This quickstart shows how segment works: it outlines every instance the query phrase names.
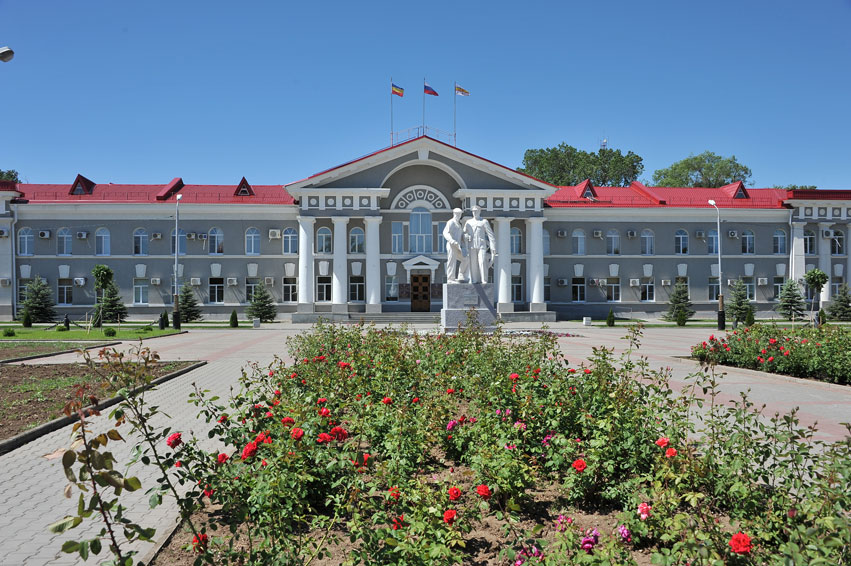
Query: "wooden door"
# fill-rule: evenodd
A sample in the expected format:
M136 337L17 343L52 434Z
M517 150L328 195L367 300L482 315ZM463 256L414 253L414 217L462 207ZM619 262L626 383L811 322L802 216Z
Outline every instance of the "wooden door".
M430 275L426 274L411 274L411 312L430 312Z

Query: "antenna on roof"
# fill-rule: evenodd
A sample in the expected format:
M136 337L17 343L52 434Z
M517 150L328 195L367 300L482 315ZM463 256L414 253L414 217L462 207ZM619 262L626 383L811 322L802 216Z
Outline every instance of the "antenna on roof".
M604 137L604 138L600 140L600 149L602 150L607 149L608 141L606 137Z

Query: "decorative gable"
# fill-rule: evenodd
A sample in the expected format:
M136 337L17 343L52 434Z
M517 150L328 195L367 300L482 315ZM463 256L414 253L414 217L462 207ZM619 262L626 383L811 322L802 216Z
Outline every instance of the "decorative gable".
M236 189L234 196L254 196L254 191L250 185L247 181L245 177L243 177Z
M751 198L749 194L745 188L743 182L739 181L725 186L720 189L724 194L733 199L749 199Z
M577 186L577 192L580 197L592 200L596 199L597 195L595 189L588 179L587 179L581 183Z
M95 184L94 182L86 178L80 174L78 174L71 186L69 193L71 195L77 195L92 194Z

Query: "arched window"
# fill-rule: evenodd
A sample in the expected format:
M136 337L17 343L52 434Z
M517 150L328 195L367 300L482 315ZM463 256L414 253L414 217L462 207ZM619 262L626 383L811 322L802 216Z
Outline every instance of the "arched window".
M707 254L718 254L719 238L717 230L712 229L707 232Z
M741 238L741 254L755 254L755 237L753 231L749 230L743 230Z
M675 254L680 255L684 255L688 254L689 241L689 237L688 233L684 230L681 229L676 231L675 236Z
M111 247L110 240L110 233L108 229L104 228L97 228L95 235L95 255L100 256L109 256Z
M72 238L70 229L66 228L60 228L57 232L57 255L72 255Z
M655 235L653 231L649 229L644 229L641 233L641 255L655 255Z
M148 244L149 240L147 231L143 228L137 228L133 234L133 255L140 256L144 256L148 255Z
M422 207L416 207L411 212L410 217L409 240L409 251L412 253L432 253L432 235L431 212Z
M773 237L773 253L778 254L787 254L787 246L786 231L778 229L774 232Z
M831 239L831 255L845 255L844 246L844 233L840 230L833 230L833 236Z
M803 235L804 241L804 251L805 255L815 255L817 252L816 242L816 238L815 233L811 230L805 230Z
M606 238L606 245L607 255L620 255L620 236L618 230L612 229L607 231Z
M28 227L19 229L18 234L18 254L21 256L30 256L34 255L34 234L32 229Z
M295 229L291 228L286 228L283 232L282 238L283 240L283 254L298 254L298 235Z
M178 248L178 255L186 255L186 232L182 229L180 229L177 240ZM175 253L175 233L173 229L171 232L171 254L174 255Z
M572 233L572 250L574 255L585 255L586 251L586 235L583 229L575 229Z
M260 255L260 230L254 227L249 227L245 233L245 255Z
M332 233L329 227L321 227L317 230L316 241L316 253L332 253Z
M549 231L543 228L542 233L543 242L542 240L543 255L545 256L550 255L551 251L551 239Z
M356 254L362 254L365 250L364 246L365 238L363 229L359 227L354 227L349 234L349 253Z
M208 234L209 255L219 255L223 254L224 240L224 235L222 230L218 228L211 228Z
M516 227L512 227L510 230L510 253L513 255L517 255L522 253L522 235L520 229Z

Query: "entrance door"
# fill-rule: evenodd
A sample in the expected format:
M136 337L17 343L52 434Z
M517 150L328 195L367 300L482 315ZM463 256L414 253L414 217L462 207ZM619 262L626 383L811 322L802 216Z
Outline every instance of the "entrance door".
M411 274L411 312L430 312L430 275L426 274Z

